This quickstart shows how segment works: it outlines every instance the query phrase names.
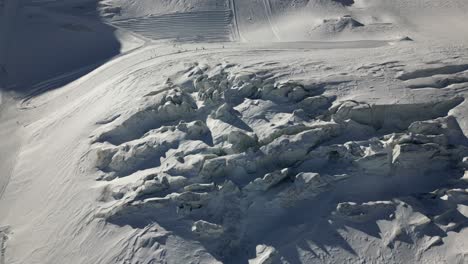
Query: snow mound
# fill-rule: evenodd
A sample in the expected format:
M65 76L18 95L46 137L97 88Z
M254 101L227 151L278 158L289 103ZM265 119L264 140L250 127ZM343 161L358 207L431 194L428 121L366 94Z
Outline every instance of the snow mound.
M324 19L322 23L322 24L312 30L324 31L322 32L327 33L337 33L342 32L346 30L351 30L358 27L362 27L365 25L350 17L352 16L344 16L337 19Z

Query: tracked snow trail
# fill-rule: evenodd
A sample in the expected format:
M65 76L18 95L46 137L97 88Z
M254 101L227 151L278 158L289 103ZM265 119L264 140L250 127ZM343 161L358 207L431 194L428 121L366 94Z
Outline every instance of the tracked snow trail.
M31 98L49 90L55 87L59 87L65 85L73 80L77 79L81 76L95 68L99 64L94 64L89 66L88 66L63 74L57 76L47 80L38 83L34 85L30 90L25 99L27 101L28 98Z
M93 64L82 67L59 75L41 82L35 84L30 88L28 93L24 96L21 105L27 108L27 104L29 100L37 96L54 88L67 85L69 83L75 80L79 81L80 77L87 74L92 72L94 70L100 71L100 68L96 69L99 65L103 64L103 68L107 68L109 64L111 65L116 62L118 62L121 58L125 58L127 55L137 53L137 51L144 50L148 46L148 42L124 52L110 59L97 62Z
M272 11L271 3L270 0L263 0L268 21L270 25L270 27L275 36L276 40L281 40L279 33L279 32L275 23Z
M243 39L247 41L258 42L279 40L279 37L273 29L271 18L271 8L269 2L266 0L255 1L247 0L233 0L234 4L233 12L235 13L240 33Z
M231 21L232 19L231 10L227 10L219 11L216 10L212 11L203 11L180 13L167 14L154 16L149 16L119 21L110 22L115 26L123 28L141 35L149 39L157 40L164 39L191 40L214 42L223 42L231 40Z
M236 0L229 0L229 9L231 10L232 16L232 26L233 36L233 40L240 41L245 41L239 29L239 24L237 15L236 11L237 9L236 4Z

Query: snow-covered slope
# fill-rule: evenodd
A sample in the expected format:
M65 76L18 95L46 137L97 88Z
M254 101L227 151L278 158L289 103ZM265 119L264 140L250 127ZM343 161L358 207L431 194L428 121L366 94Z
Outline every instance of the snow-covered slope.
M203 16L207 22L212 20L213 25L219 25L215 18L218 12L229 12L231 16L231 39L252 42L324 40L393 39L412 34L416 34L420 37L432 37L436 35L441 38L463 39L461 35L452 32L467 32L463 26L467 19L464 14L468 11L463 0L383 1L373 1L291 0L203 0L178 1L174 0L157 1L153 0L137 1L126 1L108 0L101 3L99 9L102 15L111 20L129 20L125 23L135 23L140 24L139 20L146 21L156 21L145 27L146 31L153 31L153 34L142 34L150 38L156 39L172 37L180 31L181 37L186 37L186 32L176 29L171 36L160 32L164 30L170 30L170 25L158 23L158 17L167 18L167 14L178 13L172 21L176 24L183 24L189 31L197 21L192 16ZM349 16L363 27L346 28L344 32L342 27L330 22L338 20L345 16ZM218 31L218 35L226 37L226 31ZM445 25L451 25L452 30L446 30ZM324 33L323 27L327 28Z
M21 263L426 263L465 263L468 259L468 102L468 34L463 25L468 4L458 0L390 1L197 0L93 1L28 1L17 11L16 32L3 26L2 33L23 40L3 47L2 65L6 65L0 91L0 264Z

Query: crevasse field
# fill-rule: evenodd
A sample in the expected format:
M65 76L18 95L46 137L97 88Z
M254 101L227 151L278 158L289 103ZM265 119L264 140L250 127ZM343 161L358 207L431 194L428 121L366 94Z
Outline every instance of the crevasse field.
M464 0L71 0L0 0L0 264L197 263L268 264L331 263L381 263L468 264L468 2Z

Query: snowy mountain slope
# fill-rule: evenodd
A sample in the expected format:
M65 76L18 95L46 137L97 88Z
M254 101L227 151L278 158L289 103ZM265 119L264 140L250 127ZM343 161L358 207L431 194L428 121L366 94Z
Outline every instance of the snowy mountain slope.
M324 40L323 39L337 40L378 39L393 39L408 35L417 35L421 37L428 37L436 35L440 37L449 37L453 39L464 39L458 34L453 34L449 32L467 32L462 26L465 20L466 5L460 0L410 2L406 1L358 1L342 4L338 1L324 1L320 0L306 1L276 0L258 0L254 1L234 0L188 1L127 1L123 3L109 0L101 4L101 12L104 16L114 20L148 17L152 19L172 13L188 14L201 11L226 11L230 10L232 18L231 39L252 42ZM360 28L349 30L345 32L330 30L324 34L318 29L325 22L348 15L364 26ZM155 31L156 39L171 37L164 34L159 35L160 27L170 31L168 26L161 24L153 24L145 28L149 31ZM187 17L184 25L188 28L196 22ZM450 31L444 30L444 26L437 26L448 24L458 29ZM209 12L206 17L209 22ZM226 36L220 32L219 35Z
M468 60L465 29L450 26L449 21L465 22L461 14L468 6L461 1L422 1L417 6L406 1L356 1L351 5L341 5L336 1L110 1L102 2L73 1L28 2L18 21L25 33L15 53L29 47L37 60L15 58L18 65L33 64L7 73L27 85L28 94L0 89L0 263L116 263L463 263L467 260L468 188L468 114ZM43 45L38 36L47 32L52 40L59 36L72 36L73 49L67 51L65 44ZM406 34L416 41L396 41ZM86 25L94 32L83 32ZM28 37L39 45L28 44Z
M288 84L310 82L316 85L307 87L325 87L324 94L320 90L311 90L315 95L306 101L315 104L320 103L306 111L329 111L330 103L354 100L374 103L378 106L395 103L408 106L396 108L394 123L389 123L388 128L391 133L393 126L406 126L415 120L424 120L446 115L450 109L461 108L460 99L450 99L460 96L460 87L456 85L429 92L425 89L407 89L405 82L394 77L400 70L415 64L424 53L414 54L410 44L369 50L364 49L348 51L342 49L338 56L337 50L323 51L315 50L305 58L303 50L285 52L279 50L275 51L243 48L241 54L236 46L227 50L217 46L208 47L210 51L195 50L163 57L146 60L154 50L148 49L131 56L123 57L115 66L111 65L82 82L78 87L97 87L88 91L83 91L65 87L63 93L48 100L46 95L29 101L30 107L40 103L34 111L28 110L30 118L44 117L22 128L24 144L15 167L13 180L9 185L1 206L8 209L2 212L2 224L11 226L6 257L8 262L20 262L56 263L65 257L74 263L85 263L94 262L111 263L128 261L134 263L150 259L172 263L195 262L211 263L216 260L238 263L248 258L254 258L257 245L265 244L269 247L262 252L274 251L275 255L290 263L296 263L300 260L305 263L313 263L323 258L320 262L336 262L350 257L368 261L388 261L393 250L401 251L400 262L419 262L424 263L436 256L438 260L460 258L465 252L460 241L454 242L458 238L462 238L464 233L464 220L456 218L447 222L438 216L446 206L450 208L455 201L464 197L452 190L450 195L457 195L440 205L441 212L437 214L438 210L415 214L414 211L427 210L425 206L418 204L425 201L418 197L417 204L406 198L416 199L416 194L437 189L438 186L455 190L462 185L456 181L452 183L438 180L437 175L431 176L432 181L414 176L415 184L407 185L417 187L390 193L382 196L374 192L373 188L364 188L359 180L362 176L350 174L348 180L342 178L343 186L350 187L345 189L334 184L321 191L318 184L316 191L304 192L311 196L304 196L296 191L288 190L288 181L282 183L273 189L271 194L279 192L278 200L270 200L267 212L261 211L256 207L242 213L242 222L224 222L223 227L230 231L226 234L221 234L221 238L227 236L238 234L229 228L229 224L240 223L248 228L238 243L219 251L219 243L213 245L209 241L216 241L216 226L205 225L201 222L194 227L201 230L190 234L191 230L190 224L200 220L210 222L223 215L223 211L215 210L222 215L213 215L214 219L205 216L211 209L210 201L216 201L221 198L210 198L211 195L221 195L224 191L218 194L211 189L226 186L223 182L226 177L239 186L244 186L241 193L249 194L244 199L253 199L266 202L275 197L268 198L259 193L264 183L257 181L249 185L250 178L258 174L262 175L264 169L271 170L267 166L263 169L256 164L257 172L237 172L234 168L229 176L221 172L204 174L203 175L218 175L218 187L209 185L210 180L201 175L207 185L191 185L190 181L198 179L189 176L197 162L197 151L211 151L203 144L221 144L223 151L234 152L225 157L236 157L235 153L243 153L242 149L249 146L248 135L255 133L259 142L271 142L264 151L278 151L273 148L278 140L267 139L270 132L275 134L292 121L291 128L298 127L278 138L289 138L288 134L295 135L299 131L299 137L289 139L292 144L315 144L303 134L324 129L339 129L340 123L321 123L320 118L310 123L300 123L305 121L298 111L288 112L289 100L301 100L300 97L283 97L282 89L290 89ZM272 93L271 101L260 99L244 99L239 106L235 107L245 125L230 118L230 110L205 101L206 106L196 103L202 108L193 112L193 116L204 120L197 112L212 109L216 111L209 115L207 120L200 123L192 123L177 125L178 121L174 123L175 127L167 126L169 130L175 129L173 133L165 137L162 129L152 130L154 125L159 125L158 116L144 115L145 105L166 94L177 103L178 97L189 99L184 93L177 95L177 90L164 88L173 85L180 86L180 89L191 89L185 79L198 79L197 75L208 70L213 82L217 77L217 68L226 70L229 75L234 74L238 80L248 81L257 78L271 79L280 93ZM372 215L362 215L362 220L354 220L352 212L345 211L343 204L338 207L337 213L333 213L333 208L319 210L314 201L322 204L326 201L327 206L337 206L342 202L372 203L380 198L389 201L384 203L384 209L380 209L379 205L366 205ZM159 192L164 193L164 184L168 184L169 188L193 190L190 192L204 194L206 189L207 200L193 201L188 197L178 196L178 191L159 206L149 209L151 197ZM434 222L437 226L458 225L453 231L438 235L444 243L436 248L429 242L438 238L431 231L418 225L427 225L425 218L435 221L440 218L442 222ZM462 51L453 50L448 53L433 54L431 59L440 60L440 63L458 65L467 62ZM327 157L328 148L336 149L338 161L343 154L340 149L340 139L331 145L326 144L308 155L319 155L313 159L321 160L320 155ZM113 148L119 149L124 146L129 146L126 158L118 163L114 163L119 159L115 156L111 165L106 165L106 153L113 153ZM152 149L149 139L161 137L167 142L159 147L169 148L158 166L157 160L162 150ZM363 130L370 136L361 135L362 124L354 124L357 134L349 134L344 136L343 141L354 136L369 138L380 133L368 128ZM284 166L298 158L302 159L308 157L299 154L303 147L295 147L299 153L280 157L278 165ZM405 228L410 240L392 237L392 226ZM183 202L179 199L189 199L182 203L197 207L200 202L208 203L207 209L177 209L177 203ZM141 214L131 209L131 205L140 199L145 192L147 201L137 207L151 215ZM379 164L366 159L377 158L381 154L375 153L356 164L365 168ZM449 162L455 165L458 161L440 157L438 162L432 161L435 167L428 167L429 171L435 170L440 166ZM158 171L164 167L167 183L150 180L149 175L158 175ZM251 107L269 107L264 125L255 113L263 113ZM421 134L412 140L433 140L440 142L445 136L432 137L429 131L427 135ZM310 171L312 167L291 166L283 177L287 177L295 171ZM213 143L204 143L196 139L197 135L202 135L210 130ZM363 227L362 221L367 225L376 221L380 235L367 236L375 231ZM133 163L138 160L137 152L146 149L147 153L142 156L156 162ZM363 62L358 62L361 56L370 51L375 54L374 59ZM424 113L435 100L445 102L434 108L434 114ZM283 220L283 213L291 214L298 210L294 222ZM427 164L425 152L433 150L413 150L422 152L418 164ZM133 116L137 119L139 125L121 126L121 122L131 122ZM420 221L407 227L406 217L414 217ZM176 142L181 139L180 147L168 145L171 137L175 137ZM162 118L175 118L179 110L175 109ZM407 113L415 113L408 117L407 125L398 121ZM325 229L321 219L330 219L334 222ZM355 196L354 190L367 190L371 193ZM205 100L214 100L204 95L209 89L195 97ZM230 67L226 64L215 66L220 59L235 65ZM395 139L389 138L385 140L406 140L404 132ZM106 81L98 81L102 75L115 77ZM356 115L357 122L367 122L364 116ZM181 136L186 132L196 133L184 140ZM275 124L270 131L262 128L265 124L268 128L271 121ZM148 146L137 151L130 149L137 145ZM96 175L104 176L106 180L95 182ZM408 171L412 168L399 165L398 170ZM122 201L127 202L128 209L121 211ZM461 176L457 170L450 175L455 179ZM324 191L333 197L315 196ZM380 169L383 176L395 181L395 176L384 176L386 172ZM178 151L190 151L196 151L191 154L177 154ZM181 178L171 178L175 176L188 176L189 182ZM236 126L237 133L229 134L232 126ZM324 253L333 250L332 258L328 258ZM227 131L228 141L223 143L222 137ZM389 62L388 57L390 53L397 62ZM440 190L436 197L445 195L447 191ZM264 60L266 54L273 55L272 60ZM457 54L462 57L455 59L445 59ZM417 77L411 70L406 70L412 78ZM444 143L435 143L436 148L443 148ZM388 215L382 215L378 210L388 210ZM331 238L327 230L337 230ZM157 166L148 170L136 171L149 166ZM327 136L336 137L340 133L336 131ZM351 144L369 144L366 140ZM351 167L345 167L345 172L352 173ZM182 157L186 162L180 163L176 157ZM303 242L309 243L310 249L304 248ZM106 141L111 142L105 147L99 145ZM371 249L375 249L376 255L367 253ZM122 65L136 65L129 68L121 68ZM359 239L370 239L364 245ZM209 88L204 80L199 85ZM328 182L332 179L327 175L323 181ZM402 199L405 203L396 200L393 203L391 198ZM459 210L464 211L461 207L454 210L455 216ZM34 208L41 208L41 213L37 214ZM165 74L155 74L165 68ZM103 152L97 156L93 153L97 150ZM285 197L281 192L293 192ZM68 103L64 106L62 102L68 97ZM190 115L184 114L188 120L184 122L190 122ZM379 141L373 141L376 146L372 148L378 148ZM140 224L141 220L150 221L150 223ZM241 159L232 164L243 164ZM129 105L142 106L128 109ZM423 182L434 184L424 187ZM298 202L302 200L311 202L302 204ZM394 248L384 246L390 242ZM277 177L272 167L272 177ZM12 203L16 205L13 208L6 205ZM318 216L314 213L317 209L321 212ZM417 253L424 252L426 245L428 254ZM324 72L328 72L328 77L324 79ZM454 131L448 133L458 133L455 125ZM346 210L362 210L353 208L351 203L351 208ZM251 62L247 63L245 58L250 58ZM169 110L172 104L165 104ZM386 218L393 212L394 217ZM316 169L322 167L311 164ZM269 236L259 236L260 232ZM427 63L426 68L434 67ZM256 153L247 151L250 156ZM235 238L226 241L236 242ZM340 115L346 113L339 109ZM385 250L379 254L377 249ZM236 258L228 257L234 253ZM347 76L342 73L354 73ZM311 210L311 214L302 213ZM342 230L340 225L348 227ZM169 77L173 82L166 82ZM96 140L94 135L101 135ZM369 175L377 176L371 171ZM336 190L330 194L329 189ZM225 206L232 205L226 201ZM294 247L301 249L298 253ZM240 191L233 190L235 195ZM199 72L192 76L191 72ZM451 246L452 242L459 246ZM348 195L344 190L351 191ZM194 68L197 62L200 66ZM301 96L311 96L306 93ZM427 109L421 112L417 109ZM129 93L133 99L129 100ZM250 110L254 115L250 117ZM102 82L99 86L93 85ZM238 100L233 97L234 103ZM94 137L89 139L88 134ZM352 102L349 107L354 107ZM320 105L324 106L315 110ZM250 126L253 131L248 131ZM133 142L133 137L138 140ZM201 232L199 237L196 232ZM42 249L37 249L40 244ZM464 111L458 114L464 115ZM200 129L194 129L200 125ZM432 74L437 73L436 69ZM144 76L154 76L149 78Z

